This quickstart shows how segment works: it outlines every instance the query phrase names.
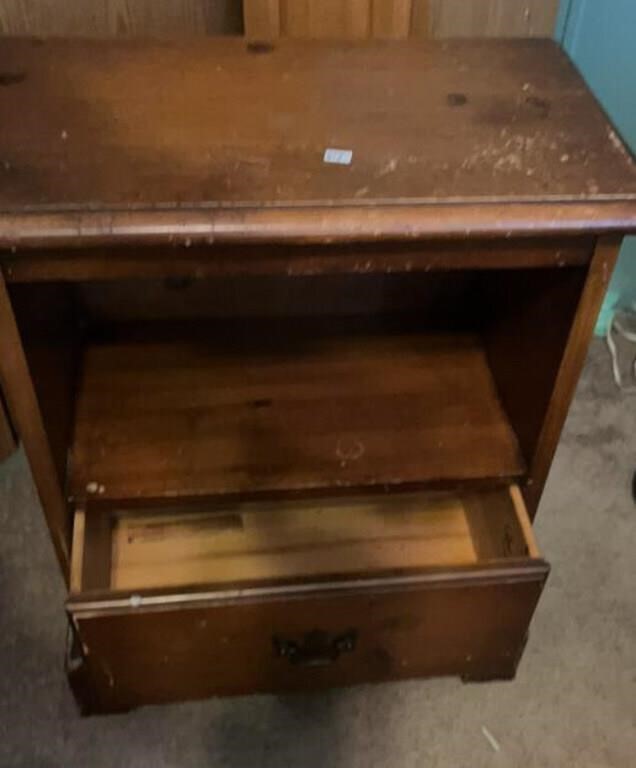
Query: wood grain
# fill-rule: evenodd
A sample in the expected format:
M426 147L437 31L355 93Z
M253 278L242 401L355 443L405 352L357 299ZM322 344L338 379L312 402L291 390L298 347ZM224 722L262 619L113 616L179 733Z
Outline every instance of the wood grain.
M77 593L99 589L110 583L112 559L112 533L114 522L109 514L95 515L91 513L87 515L80 506L78 512L87 518L84 527L84 540L83 544L84 556L80 563L80 576L81 582L78 588L70 592Z
M94 37L103 38L115 36L172 37L197 35L240 34L242 30L242 13L241 0L93 0L81 2L67 2L63 0L4 0L0 6L0 35L32 35L39 36Z
M275 239L282 229L290 238L301 222L305 239L310 226L325 239L343 236L337 231L345 224L352 237L423 236L420 217L448 233L447 216L455 214L464 234L485 227L514 235L520 226L508 217L526 215L535 229L565 227L573 215L579 228L591 227L616 205L632 223L636 212L636 167L564 54L550 41L424 43L411 41L354 45L281 41L269 52L254 52L242 41L221 38L184 45L159 43L52 42L38 47L27 41L6 41L2 48L2 71L17 73L20 81L0 89L1 152L5 163L0 169L0 245L21 248L30 241L28 218L42 240L51 220L78 245L104 232L114 238L123 226L131 236L215 240L231 236L248 238L256 225L261 239ZM352 147L354 154L351 166L334 166L322 162L326 146ZM544 211L533 206L550 203Z
M428 0L430 25L429 29L431 36L436 38L459 37L543 37L551 37L554 33L559 0L526 0L519 2L508 0Z
M350 0L347 4L346 28L349 39L363 39L369 37L373 30L373 20L371 3L367 0Z
M514 507L522 538L527 548L527 554L534 559L540 557L539 551L531 520L529 518L528 514L522 494L518 486L515 485L510 487L510 496Z
M248 40L267 40L276 39L280 36L281 26L281 15L280 0L243 0L243 14L245 30L245 34Z
M280 36L292 38L325 39L404 38L410 36L423 38L478 37L552 37L554 30L559 0L529 0L523 3L506 0L244 0L246 34L253 39L274 39Z
M72 543L70 566L69 591L72 594L81 592L84 585L83 573L84 565L86 559L85 552L86 530L86 514L83 507L76 507L73 518ZM103 552L92 552L91 559L103 558Z
M479 567L430 573L407 587L387 580L369 587L351 585L339 594L316 585L315 591L298 596L251 596L247 590L243 599L210 601L206 603L130 608L117 610L96 604L84 611L76 602L69 605L83 645L87 649L83 669L88 694L81 701L85 711L119 711L142 705L217 695L290 690L305 691L329 687L435 675L462 675L467 679L489 679L513 677L548 569L543 561L521 561L509 566ZM273 643L275 635L302 643L306 634L318 629L332 638L352 630L358 635L354 650L329 663L318 666L295 665L276 655Z
M296 580L319 576L356 575L374 579L388 573L443 566L465 566L484 561L528 556L530 534L519 522L511 495L505 490L465 496L420 493L370 497L270 503L245 503L226 508L194 512L182 509L152 512L92 512L87 528L96 523L109 533L107 545L79 542L77 548L91 563L106 559L111 569L102 567L103 581L93 579L81 589L132 591L203 584L254 583L286 579ZM76 526L84 532L82 511L76 517ZM515 498L524 517L524 502ZM99 522L112 517L111 526Z
M403 39L409 36L411 24L412 0L372 0L372 31L375 38Z
M244 337L234 330L231 343L181 341L177 343L127 343L89 346L84 353L84 368L79 388L71 484L75 499L86 498L88 488L101 488L96 498L103 500L170 498L220 494L250 494L350 487L363 487L507 477L524 472L515 438L501 408L479 340L460 336L346 334L346 324L336 336L298 333L300 322L278 324L260 323L262 341L253 341L260 324L247 324Z
M281 27L280 32L281 36L299 38L306 38L317 37L321 34L328 33L328 29L321 30L318 22L329 21L320 15L321 4L312 2L312 0L292 0L288 3L283 0L281 4ZM316 18L314 18L314 10Z
M364 39L369 37L371 26L371 17L370 0L322 0L318 3L314 0L281 0L281 36L293 38L320 39Z
M148 37L172 37L196 35L242 34L242 13L245 19L245 30L249 40L275 39L281 36L294 37L352 39L404 37L410 34L417 37L490 36L552 36L559 0L529 0L523 3L515 3L508 0L242 0L106 0L93 0L89 3L68 3L61 0L4 0L0 9L0 34L81 37L139 36Z
M280 37L303 39L353 40L375 38L403 38L408 36L410 28L411 0L244 0L246 36L251 39L274 39Z
M412 10L410 34L414 37L425 38L431 37L430 20L430 0L412 0Z

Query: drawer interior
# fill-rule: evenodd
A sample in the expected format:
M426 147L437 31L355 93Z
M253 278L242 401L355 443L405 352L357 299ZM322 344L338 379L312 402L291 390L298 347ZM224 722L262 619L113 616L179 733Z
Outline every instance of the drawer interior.
M458 495L443 493L421 493L279 502L249 502L214 508L146 510L123 509L78 509L75 518L71 591L84 594L93 590L127 592L208 585L265 584L315 578L350 578L357 575L372 578L433 568L460 568L501 561L540 557L519 489L515 487Z

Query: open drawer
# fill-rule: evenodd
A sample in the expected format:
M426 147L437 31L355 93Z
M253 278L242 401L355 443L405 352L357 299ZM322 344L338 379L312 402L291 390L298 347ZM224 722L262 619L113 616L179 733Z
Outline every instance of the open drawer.
M301 689L404 677L451 674L480 679L513 676L548 568L539 555L520 492L514 487L461 495L421 493L278 502L254 502L204 508L139 510L92 508L76 511L71 594L67 607L75 630L77 657L69 659L75 691L90 690L92 698L81 700L85 710L114 711L145 703L255 691Z

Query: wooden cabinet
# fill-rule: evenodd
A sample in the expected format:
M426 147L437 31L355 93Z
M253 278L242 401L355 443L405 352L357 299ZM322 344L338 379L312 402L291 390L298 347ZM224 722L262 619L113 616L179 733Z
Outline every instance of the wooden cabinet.
M215 694L299 689L447 673L478 679L513 677L548 569L533 538L533 520L622 235L636 228L636 166L566 58L549 41L338 44L217 40L182 43L15 42L3 42L0 96L0 265L0 382L31 465L54 546L69 586L69 677L85 712L99 712Z

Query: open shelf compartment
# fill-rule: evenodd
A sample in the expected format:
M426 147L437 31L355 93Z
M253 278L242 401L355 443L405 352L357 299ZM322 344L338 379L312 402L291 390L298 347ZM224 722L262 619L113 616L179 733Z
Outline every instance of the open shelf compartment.
M151 337L89 344L84 351L77 399L70 491L75 500L193 499L221 495L251 495L448 483L520 476L525 468L517 440L500 403L482 342L477 335L418 331L379 333L340 323L335 333L329 324L290 322L251 324L248 333L208 332L176 341Z
M38 402L61 486L71 509L83 505L183 505L209 500L239 500L411 490L458 490L526 483L534 461L585 273L578 268L324 276L163 279L11 285L11 300L36 386Z

